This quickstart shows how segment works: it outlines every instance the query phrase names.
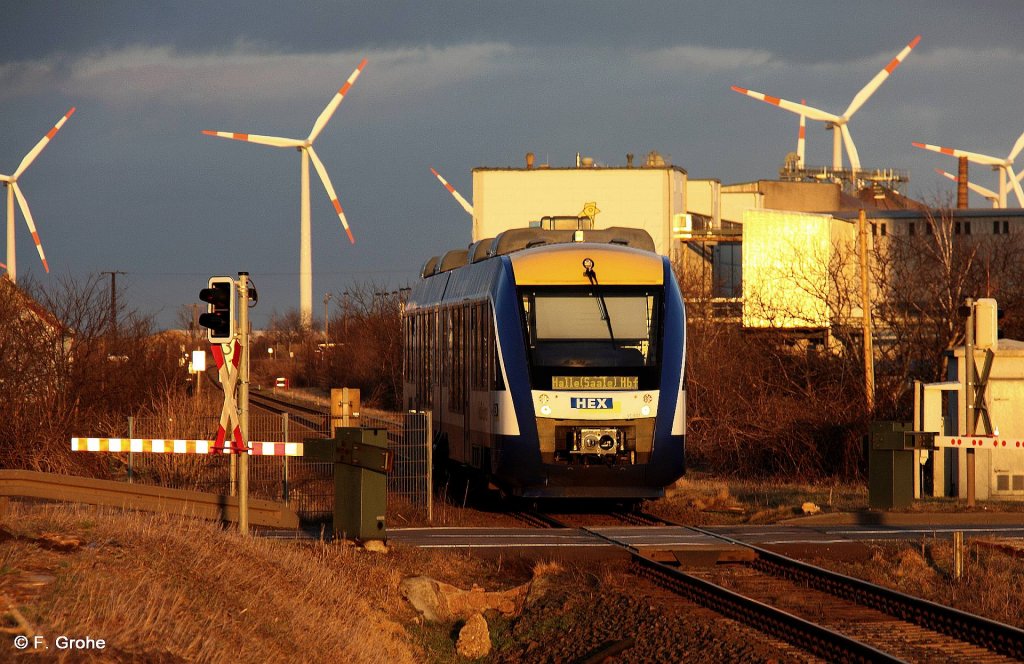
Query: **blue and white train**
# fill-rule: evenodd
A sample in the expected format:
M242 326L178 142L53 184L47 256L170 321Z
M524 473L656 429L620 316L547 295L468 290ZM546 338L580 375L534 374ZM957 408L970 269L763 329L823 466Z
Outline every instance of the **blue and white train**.
M659 497L685 470L685 309L669 260L655 253L650 235L634 228L568 231L517 229L428 261L403 311L405 406L412 410L431 410L436 462L445 461L463 466L511 496L530 498L605 498L628 501Z

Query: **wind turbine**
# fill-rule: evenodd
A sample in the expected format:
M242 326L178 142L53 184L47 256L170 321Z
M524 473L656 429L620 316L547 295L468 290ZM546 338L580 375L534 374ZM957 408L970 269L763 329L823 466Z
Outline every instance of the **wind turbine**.
M870 81L857 93L842 115L837 115L812 107L736 86L732 86L732 90L800 115L805 115L812 120L828 123L834 131L838 129L833 138L833 169L842 170L842 148L844 144L853 172L859 171L861 167L858 153L847 126L851 118L901 63L920 40L919 34ZM840 144L840 133L842 140Z
M16 254L14 202L16 198L34 242L45 270L48 274L49 268L28 204L17 182L19 178L76 110L73 106L25 156L15 172L11 176L0 174L0 181L4 182L7 189L7 263L6 267L8 280L16 281Z
M453 186L432 167L431 166L431 171L434 175L470 216L474 214L473 206L463 197L459 193Z
M993 208L999 208L999 197L997 193L989 189L968 181L967 186L970 190L984 197L992 203ZM958 176L940 169L936 168L935 172L954 182L958 182Z
M999 170L999 186L998 199L999 207L1007 208L1007 182L1013 187L1020 206L1024 208L1024 189L1021 184L1020 177L1015 174L1013 167L1013 163L1024 147L1024 133L1022 133L1005 159L973 152L933 145L914 142L913 145L916 147L957 157L967 157L969 161L983 165L988 165Z
M203 134L271 146L296 149L301 153L300 210L300 318L303 326L309 327L312 322L312 284L309 173L309 164L311 160L317 172L351 243L355 242L344 213L326 170L313 148L313 144L333 115L349 90L356 81L367 62L365 57L317 118L308 137L304 140L261 135L203 130Z

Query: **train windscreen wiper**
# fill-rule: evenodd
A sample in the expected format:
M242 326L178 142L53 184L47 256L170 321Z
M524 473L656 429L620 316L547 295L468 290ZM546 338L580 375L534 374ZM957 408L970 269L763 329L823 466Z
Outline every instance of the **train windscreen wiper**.
M606 323L610 340L614 348L616 344L611 321L608 309L594 269L594 261L588 257L583 260L583 266L585 269L585 274L593 287L598 297L601 310L601 317Z

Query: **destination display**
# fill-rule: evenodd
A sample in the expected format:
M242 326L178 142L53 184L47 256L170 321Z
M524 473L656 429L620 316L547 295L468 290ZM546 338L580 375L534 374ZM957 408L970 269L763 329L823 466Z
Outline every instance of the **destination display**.
M552 389L557 390L637 390L639 382L637 376L552 376Z

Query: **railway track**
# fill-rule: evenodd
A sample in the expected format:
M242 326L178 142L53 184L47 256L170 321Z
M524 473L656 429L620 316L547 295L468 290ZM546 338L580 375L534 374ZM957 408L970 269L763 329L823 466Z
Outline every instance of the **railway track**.
M250 405L275 414L288 414L291 421L313 432L321 433L327 430L329 414L320 409L295 403L253 390L249 392L249 399Z
M598 532L599 525L579 525L595 515L571 515L569 519L538 512L519 512L515 516L537 528L578 527L630 551L632 572L672 593L787 642L828 661L886 662L891 661L1004 662L1024 660L1024 631L1020 629L836 573L696 527L686 528L727 545L745 547L756 554L752 562L684 570L680 565L666 564L663 556L654 556ZM612 511L605 515L631 525L652 526L679 526L648 513Z

